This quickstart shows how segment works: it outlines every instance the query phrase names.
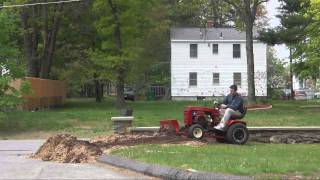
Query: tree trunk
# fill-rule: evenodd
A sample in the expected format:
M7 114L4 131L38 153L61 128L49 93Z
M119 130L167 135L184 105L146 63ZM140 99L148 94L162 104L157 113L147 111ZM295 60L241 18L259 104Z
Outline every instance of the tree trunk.
M104 82L102 82L104 81L100 82L100 94L99 95L102 100L103 100L104 94Z
M247 66L247 71L248 91L248 102L250 105L255 104L256 104L255 87L255 76L254 63L253 44L253 28L254 18L252 15L252 10L250 7L250 3L249 1L245 1L245 14L244 12L246 31L246 46Z
M38 77L38 71L39 73L38 66L38 60L36 56L36 53L38 45L39 32L36 24L34 22L32 27L33 31L34 32L30 32L30 28L31 28L29 24L30 18L30 13L29 13L27 8L23 8L20 15L21 16L23 33L24 48L24 52L27 62L27 76L32 77ZM33 8L33 14L31 21L35 21L34 18L35 15L34 10L34 6Z
M117 75L116 89L117 93L116 104L116 108L119 109L124 109L125 107L124 92L124 88L125 68L125 63L119 63L119 65L117 68ZM118 8L116 3L112 3L114 2L112 0L108 0L108 2L111 8L113 20L114 20L114 35L117 52L120 57L121 55L122 44L121 41L121 36L120 21L118 15Z
M290 75L289 73L290 79L290 85L291 97L290 95L291 99L295 99L294 98L295 93L294 95L293 84L293 75L292 60L292 49L290 46L289 50L290 54L289 53L290 65L290 73L289 71Z
M119 109L124 109L126 107L124 97L124 71L123 69L119 69L117 73L117 80L116 87L117 91L116 108Z
M247 64L247 73L248 79L247 77L248 83L248 103L251 104L256 104L255 89L255 81L254 66L254 62L253 47L252 28L252 26L247 25L246 28L246 46Z
M55 45L57 36L59 29L63 7L62 4L57 5L58 9L56 11L55 9L51 30L48 29L48 21L46 7L45 5L44 12L45 22L45 26L44 35L45 33L44 42L44 49L43 54L41 60L41 66L40 77L46 79L48 79L50 75L52 61L55 48Z
M96 102L101 102L102 101L101 92L101 87L100 80L96 79L94 80L95 84L95 90Z

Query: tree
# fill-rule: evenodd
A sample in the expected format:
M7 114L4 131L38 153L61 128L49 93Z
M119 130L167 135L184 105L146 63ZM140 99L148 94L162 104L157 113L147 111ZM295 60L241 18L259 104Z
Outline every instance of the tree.
M254 65L253 44L253 27L257 16L257 12L258 8L262 3L267 2L267 0L246 0L242 1L238 0L225 0L231 5L232 5L244 25L246 33L246 49L247 65L248 87L248 103L251 104L256 104L255 88L254 71Z
M267 53L267 84L269 89L274 88L283 88L285 85L285 79L286 73L284 65L280 60L275 57L275 53L274 49L270 48L268 48Z
M260 39L265 42L272 45L285 43L289 47L290 55L289 54L290 64L290 84L291 94L294 95L292 79L293 75L293 65L292 61L295 53L295 56L300 56L297 50L299 49L298 44L302 43L306 38L306 29L310 21L309 17L304 16L305 9L308 9L310 3L307 1L304 2L299 0L281 0L280 15L278 15L281 21L281 25L273 29L267 29L261 32L260 33Z
M303 12L305 18L309 20L310 23L307 24L306 31L306 39L300 42L296 48L295 56L297 56L299 60L294 68L294 70L300 77L305 78L311 78L314 82L314 87L320 88L320 84L316 85L317 79L320 80L320 57L319 53L320 49L320 35L319 31L320 25L320 0L311 0L309 5ZM308 3L309 1L304 2Z
M144 34L146 34L150 28L151 24L150 23L151 21L147 15L149 8L150 10L155 2L156 1L144 0L137 1L133 0L126 1L122 0L107 0L109 1L100 0L94 2L94 11L97 17L95 24L98 33L99 41L94 49L93 47L89 53L89 54L94 63L99 66L110 72L109 76L111 80L115 80L117 93L116 106L119 110L125 107L124 94L124 86L131 68L132 63L138 59L142 47Z
M139 96L140 95L145 95L149 91L150 85L160 85L170 87L170 26L172 22L170 19L169 9L172 7L162 1L155 1L152 7L148 10L147 15L150 20L150 27L145 33L143 39L143 44L141 44L141 51L138 55L137 59L140 59L137 61L133 61L131 70L129 73L129 78L127 82L134 85Z
M223 1L211 0L175 0L173 1L165 1L164 3L168 8L168 13L171 21L171 25L177 27L206 27L209 22L213 27L220 27L231 26L231 23L236 20L236 16L233 10L229 4Z
M19 38L15 35L17 35L19 31L17 26L17 22L18 18L15 14L10 11L0 10L0 121L6 115L5 112L15 108L23 102L21 97L23 93L25 94L29 94L29 87L28 83L23 83L19 90L11 87L10 83L13 79L23 77L24 75L24 63L20 61L22 54L18 45L19 43Z
M33 77L38 77L46 79L50 77L50 73L53 61L53 57L56 49L56 42L61 22L64 4L62 2L58 4L25 6L14 9L15 13L19 14L20 18L21 33L23 41L23 48L24 56L26 60L27 68L27 75ZM13 1L7 1L6 4L16 4L37 3L41 0L15 0ZM49 2L48 0L44 0L43 2Z
M20 77L24 76L24 72L25 64L22 60L21 61L22 57L21 47L19 46L20 42L19 33L18 23L19 18L16 14L11 11L2 9L1 11L0 9L0 75L4 75L3 74L2 72L6 72L11 76L15 78L16 77Z
M98 43L98 35L95 25L94 27L95 17L92 9L93 1L88 1L81 3L72 3L64 7L64 15L61 21L59 32L60 32L57 37L57 47L53 58L56 60L52 62L51 74L51 78L65 80L68 84L68 95L75 96L85 95L91 97L93 94L96 98L96 102L101 102L103 98L103 88L108 78L108 70L102 68L94 63L87 53L88 49L95 49ZM94 89L91 93L87 94L92 87Z

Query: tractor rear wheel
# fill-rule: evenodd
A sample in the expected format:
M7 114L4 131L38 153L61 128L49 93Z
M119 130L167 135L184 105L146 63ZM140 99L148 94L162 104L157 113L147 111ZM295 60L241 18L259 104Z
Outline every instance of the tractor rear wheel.
M235 123L237 124L233 124L228 128L226 136L227 140L229 143L242 145L246 143L248 141L249 137L249 133L245 125L240 123Z
M197 139L199 139L203 138L204 134L204 129L201 125L197 124L193 124L195 125L190 126L189 131L189 137Z

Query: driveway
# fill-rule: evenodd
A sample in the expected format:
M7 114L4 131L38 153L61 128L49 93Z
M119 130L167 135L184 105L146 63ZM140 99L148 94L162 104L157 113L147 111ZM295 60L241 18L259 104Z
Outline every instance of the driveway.
M0 179L129 179L127 178L144 179L149 177L141 175L133 175L117 172L114 168L102 166L98 166L93 164L70 164L64 163L46 162L39 160L30 159L29 157L31 153L35 152L41 145L45 141L41 140L0 140Z

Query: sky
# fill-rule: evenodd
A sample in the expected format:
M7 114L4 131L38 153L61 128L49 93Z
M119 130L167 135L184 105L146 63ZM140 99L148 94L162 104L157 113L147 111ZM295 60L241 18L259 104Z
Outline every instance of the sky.
M269 0L266 4L267 14L268 19L269 17L269 26L271 27L275 27L281 24L279 18L276 17L277 13L278 15L279 13L277 8L281 5L280 4L278 0ZM288 61L289 53L289 51L285 45L275 45L274 48L276 51L276 57L286 62Z

